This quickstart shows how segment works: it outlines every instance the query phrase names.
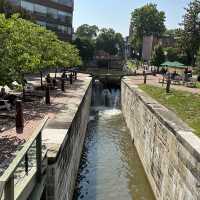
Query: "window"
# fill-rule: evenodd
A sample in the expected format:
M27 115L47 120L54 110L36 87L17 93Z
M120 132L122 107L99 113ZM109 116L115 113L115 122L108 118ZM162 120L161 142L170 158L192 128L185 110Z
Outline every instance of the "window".
M34 4L34 11L42 14L47 14L47 7L37 4Z
M55 9L48 7L47 8L47 15L53 17L55 19L59 18L58 17L58 11Z
M21 1L21 7L31 12L35 11L34 10L34 4L30 3L31 2Z

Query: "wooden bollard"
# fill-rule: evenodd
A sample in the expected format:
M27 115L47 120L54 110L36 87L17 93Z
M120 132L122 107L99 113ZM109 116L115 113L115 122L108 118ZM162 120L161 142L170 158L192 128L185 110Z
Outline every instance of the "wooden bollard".
M171 80L168 76L166 88L166 93L169 93L170 91Z
M64 78L61 78L61 89L64 93L65 89L65 82Z
M71 72L70 77L70 84L73 84L73 76Z
M147 75L145 71L143 72L144 78L144 84L146 84L147 80Z
M75 80L77 80L77 72L75 72Z
M24 120L23 111L22 102L21 100L17 100L16 103L16 131L19 133L23 132L24 124Z
M45 95L45 100L46 104L50 104L50 89L48 85L46 86Z

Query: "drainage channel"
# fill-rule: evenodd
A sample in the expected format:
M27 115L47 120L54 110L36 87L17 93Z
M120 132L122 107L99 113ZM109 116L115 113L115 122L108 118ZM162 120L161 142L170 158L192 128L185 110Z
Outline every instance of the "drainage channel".
M91 108L91 114L86 136L78 175L73 200L133 200L153 200L155 199L134 145L131 140L130 134L127 128L122 115L121 110L109 105L109 107L101 106L96 106ZM114 91L114 95L108 95L114 98L112 102L116 105L116 98L119 98L119 92ZM108 90L102 92L104 99L108 91Z

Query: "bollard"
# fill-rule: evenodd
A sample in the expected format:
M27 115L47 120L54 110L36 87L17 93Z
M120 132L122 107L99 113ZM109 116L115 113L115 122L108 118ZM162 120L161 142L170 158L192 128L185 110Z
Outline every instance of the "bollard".
M61 78L61 89L64 93L65 91L65 82L64 78Z
M53 81L53 87L56 87L56 78L54 78Z
M71 72L70 77L70 84L73 84L73 77Z
M75 72L75 80L77 80L77 72Z
M46 86L45 95L45 100L46 104L50 104L50 90L48 85Z
M16 129L17 133L19 133L23 132L24 124L23 110L22 106L22 102L21 100L17 100L16 103Z
M170 91L171 79L169 77L167 80L166 91L166 93L169 93Z
M147 80L147 75L145 71L144 71L143 75L144 73L144 84L146 84Z

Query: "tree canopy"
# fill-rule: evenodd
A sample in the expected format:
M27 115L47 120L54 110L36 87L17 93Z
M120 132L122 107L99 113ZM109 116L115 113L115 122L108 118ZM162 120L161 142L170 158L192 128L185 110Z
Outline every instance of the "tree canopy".
M65 66L70 66L79 65L81 61L78 55L78 51L75 47L70 44L65 42L59 41L56 35L52 32L43 27L21 18L17 14L10 17L12 18L6 18L4 14L0 14L0 27L1 25L0 34L0 83L3 85L8 84L12 81L16 80L23 84L24 74L28 72L37 72L50 67Z
M151 61L151 65L152 63L153 65L158 67L159 68L161 64L165 61L165 57L163 49L160 45L159 45L155 47L152 57Z
M200 46L200 1L198 0L193 0L192 3L191 1L186 9L185 7L186 13L183 17L183 21L181 24L183 28L178 31L178 44L180 49L187 54L189 60L193 67L195 64L195 60L198 50Z
M99 29L96 25L93 25L91 26L87 24L84 24L80 26L77 29L76 33L76 37L84 39L88 39L89 40L93 39L97 36Z
M121 56L123 52L124 42L122 35L120 33L116 33L113 29L109 28L111 29L102 28L104 29L101 29L99 34L96 40L96 49L98 50L102 50L110 54L111 55L121 54Z
M134 49L140 52L141 52L142 46L143 37L152 35L154 36L158 36L162 35L165 31L165 24L164 26L165 18L165 14L163 11L159 11L157 8L157 5L155 4L150 3L140 8L135 9L132 13L131 16L131 23L130 27L131 37L131 42Z

